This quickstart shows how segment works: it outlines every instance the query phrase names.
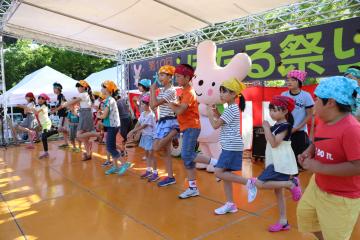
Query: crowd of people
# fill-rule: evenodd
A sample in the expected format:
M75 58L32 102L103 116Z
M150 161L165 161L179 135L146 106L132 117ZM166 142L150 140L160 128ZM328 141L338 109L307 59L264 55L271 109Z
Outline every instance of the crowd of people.
M256 199L258 189L273 189L276 197L280 216L279 221L269 227L268 231L277 232L290 229L286 211L286 203L283 189L288 189L294 201L300 201L297 209L298 227L300 231L314 233L318 239L349 239L360 212L360 67L351 66L343 76L334 76L323 79L314 91L315 101L310 93L302 90L307 74L301 70L291 70L287 76L288 91L273 97L269 106L270 117L276 122L272 127L267 120L263 122L265 137L267 141L264 171L257 177L247 178L233 172L241 170L244 147L240 131L240 113L246 106L243 94L246 86L235 78L224 79L219 89L222 102L227 106L222 113L214 106L208 106L207 111L212 127L220 130L221 153L219 159L214 159L197 152L197 140L201 130L197 98L191 82L194 76L194 70L190 65L182 64L175 66L164 65L158 70L159 83L146 79L139 80L138 88L141 94L135 103L140 111L140 117L133 128L128 104L120 95L116 84L109 80L103 82L101 92L93 95L90 85L83 79L76 84L79 93L77 97L67 101L62 93L62 85L54 82L54 92L57 96L56 106L52 111L60 117L59 125L53 129L49 114L48 104L50 99L46 94L40 94L37 99L30 91L25 97L28 103L19 107L23 108L26 118L15 130L28 133L31 149L36 135L36 129L40 130L44 153L40 155L40 159L49 158L47 138L58 132L63 133L64 141L60 148L70 148L75 152L80 152L84 144L83 162L92 159L92 137L101 143L104 136L108 157L102 166L109 167L104 173L122 175L130 168L131 164L126 157L125 144L141 135L139 146L145 150L146 169L140 177L163 187L176 183L173 170L171 152L171 143L182 135L181 155L189 187L178 196L181 200L200 195L196 179L195 163L210 163L215 166L215 175L223 184L226 201L224 205L214 210L215 214L220 215L239 211L233 199L233 184L241 184L246 186L249 203ZM298 175L305 169L315 173L303 194ZM154 157L154 152L164 151L163 159L165 163L167 176L160 179L158 171L158 159ZM309 138L307 124L315 115L318 123L315 130L314 138ZM173 85L173 78L181 89L181 94L177 97L176 90ZM121 143L115 141L119 132L121 136Z

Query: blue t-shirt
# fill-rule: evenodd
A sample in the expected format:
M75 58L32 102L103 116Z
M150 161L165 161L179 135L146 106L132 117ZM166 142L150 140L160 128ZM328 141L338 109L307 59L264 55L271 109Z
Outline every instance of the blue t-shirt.
M75 115L70 111L69 111L67 115L67 119L68 118L70 123L79 123L79 116Z

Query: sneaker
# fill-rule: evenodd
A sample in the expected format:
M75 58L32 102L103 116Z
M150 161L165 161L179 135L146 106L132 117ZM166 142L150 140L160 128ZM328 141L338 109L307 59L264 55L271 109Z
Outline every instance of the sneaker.
M290 226L287 222L285 225L279 224L281 223L276 223L276 224L269 226L268 231L271 232L276 232L290 230Z
M118 175L122 175L126 172L129 167L130 169L131 163L129 162L127 162L121 166L118 172Z
M142 179L149 178L153 175L151 171L145 171L145 173L140 176L141 178Z
M238 210L235 204L233 203L226 203L226 204L219 208L215 209L215 214L219 215L223 215L227 213L234 213L238 211Z
M106 175L114 174L115 173L119 171L120 170L116 167L114 166L112 167L106 171L105 172Z
M79 148L72 148L72 151L77 153L81 152L81 149Z
M153 174L149 177L148 182L157 182L155 181L159 180L160 177L159 177L158 173L151 173Z
M250 178L247 183L246 185L248 196L248 202L250 203L254 201L257 195L257 188L255 184L256 180L255 178Z
M158 183L158 186L161 187L167 186L173 184L177 183L176 182L175 178L174 177L170 178L171 177L165 177L163 180Z
M294 177L291 181L294 183L294 187L290 189L292 195L292 199L295 201L299 201L300 200L302 195L302 191L300 186L300 182L298 177Z
M43 153L43 154L39 156L39 159L42 159L50 157L48 156L50 155L46 152L47 153Z
M198 188L189 188L191 187L188 188L182 193L178 196L180 199L184 199L192 197L199 196L199 192Z
M100 165L103 167L109 166L113 164L111 161L106 161Z
M68 148L69 146L69 144L61 144L63 145L59 145L58 148L63 149L64 148Z

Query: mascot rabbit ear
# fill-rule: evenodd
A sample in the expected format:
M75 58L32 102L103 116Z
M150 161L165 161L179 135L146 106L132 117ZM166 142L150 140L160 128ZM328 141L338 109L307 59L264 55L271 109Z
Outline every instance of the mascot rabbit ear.
M218 66L216 60L216 56L217 48L215 43L211 41L207 40L200 43L197 48L197 67L195 73L196 77L193 81L193 86L198 98L199 103L208 104L219 104L221 103L220 99L219 88L222 82L227 79L235 77L240 81L246 78L247 75L251 68L251 60L249 56L245 53L240 53L235 55L231 60L228 65L224 67Z

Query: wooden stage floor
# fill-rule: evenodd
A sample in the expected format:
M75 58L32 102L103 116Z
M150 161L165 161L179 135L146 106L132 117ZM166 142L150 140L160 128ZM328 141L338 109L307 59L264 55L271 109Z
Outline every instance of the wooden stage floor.
M178 199L177 195L187 187L181 159L174 159L174 170L176 174L177 184L162 188L139 178L145 167L145 162L141 159L144 152L140 149L129 149L129 159L135 165L123 176L106 176L101 165L105 157L105 146L95 144L94 149L95 153L92 161L82 162L80 154L56 148L61 142L49 142L50 158L46 160L39 160L38 156L42 149L41 143L36 144L35 150L27 150L24 145L0 150L0 240L16 239L75 240L86 239L177 239L181 240L194 239L238 239L263 240L272 239L278 240L316 239L310 235L298 233L296 225L296 204L292 201L289 193L287 193L287 205L289 221L292 227L290 231L278 233L267 233L267 227L277 221L278 215L275 196L272 191L260 191L254 203L247 203L245 186L235 185L234 194L239 209L237 213L224 216L215 216L212 211L224 202L222 184L216 182L214 175L199 170L197 180L200 191L200 197L183 200ZM252 164L249 158L244 158L242 175L249 176L257 176L263 169L262 163ZM352 240L360 239L360 220L352 235ZM301 174L302 186L307 186L310 174L305 172ZM160 170L165 167L160 159Z

